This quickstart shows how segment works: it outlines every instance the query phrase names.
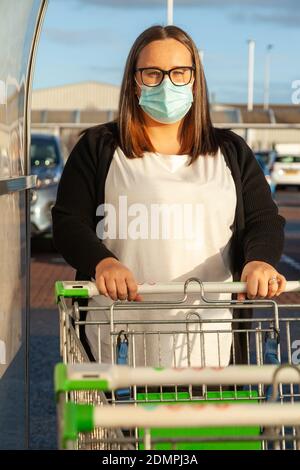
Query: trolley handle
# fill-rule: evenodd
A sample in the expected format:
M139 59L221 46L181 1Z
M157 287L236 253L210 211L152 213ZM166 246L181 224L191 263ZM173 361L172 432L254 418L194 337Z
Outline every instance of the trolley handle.
M90 298L99 295L95 282L89 281L56 281L55 286L55 291L56 301L58 301L60 297L67 297ZM184 290L185 282L172 282L168 283L144 283L138 284L138 294L183 294ZM203 289L205 294L210 293L214 293L218 294L225 293L237 294L246 292L246 282L203 282ZM199 282L194 281L190 281L186 288L186 293L201 293L201 288ZM287 281L285 292L300 292L300 281Z

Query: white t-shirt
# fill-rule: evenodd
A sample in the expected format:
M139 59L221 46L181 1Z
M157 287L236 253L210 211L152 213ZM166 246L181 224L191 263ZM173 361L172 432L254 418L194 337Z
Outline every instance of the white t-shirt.
M111 205L103 221L101 238L106 233L103 243L132 271L137 282L159 282L184 281L192 276L204 281L232 281L232 276L229 267L229 249L236 206L236 192L233 178L220 150L216 156L200 156L191 166L186 165L191 158L187 155L168 155L146 152L143 158L128 159L120 149L116 148L105 183L105 203ZM135 358L135 365L162 366L224 366L228 364L232 339L230 323L221 323L216 320L233 318L231 309L195 309L194 314L182 307L177 309L163 310L115 311L115 320L150 319L150 324L136 324L128 327L136 332L135 341L130 340L130 363ZM109 327L101 325L101 358L97 350L97 326L87 326L86 331L93 353L97 359L103 362L111 362ZM143 296L143 300L178 300L182 295L148 295ZM89 301L89 305L110 305L113 301L101 295ZM199 332L186 334L186 324L171 323L175 319L184 321L188 316L196 321L188 328ZM109 319L109 312L101 313L89 310L87 320ZM188 304L200 304L198 294L188 294ZM206 295L214 299L229 299L230 294L217 295ZM200 319L217 321L199 324ZM115 331L119 331L127 325L115 326ZM159 320L168 320L167 324L158 324ZM200 328L205 333L199 333Z

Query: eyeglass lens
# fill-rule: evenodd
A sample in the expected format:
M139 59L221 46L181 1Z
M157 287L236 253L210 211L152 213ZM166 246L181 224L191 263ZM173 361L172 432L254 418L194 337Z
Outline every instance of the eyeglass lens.
M162 81L164 77L164 72L158 69L152 68L154 69L146 69L142 70L141 76L143 84L147 86L155 86L159 85ZM188 68L177 68L170 71L169 76L174 85L184 85L189 83L191 79L192 69Z

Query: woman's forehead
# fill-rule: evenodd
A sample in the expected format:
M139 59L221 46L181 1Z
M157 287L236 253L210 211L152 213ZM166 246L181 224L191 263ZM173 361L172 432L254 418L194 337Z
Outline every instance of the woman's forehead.
M148 67L155 66L163 68L170 68L178 66L188 65L192 65L192 57L190 52L186 46L180 42L174 39L169 38L164 40L159 40L153 41L143 48L139 55L137 62L137 67Z

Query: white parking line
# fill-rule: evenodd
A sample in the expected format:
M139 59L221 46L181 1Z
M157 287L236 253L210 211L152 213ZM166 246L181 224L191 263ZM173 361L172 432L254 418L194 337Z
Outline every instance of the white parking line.
M287 264L296 270L300 272L300 263L295 260L292 258L288 256L283 254L281 258L281 261Z

